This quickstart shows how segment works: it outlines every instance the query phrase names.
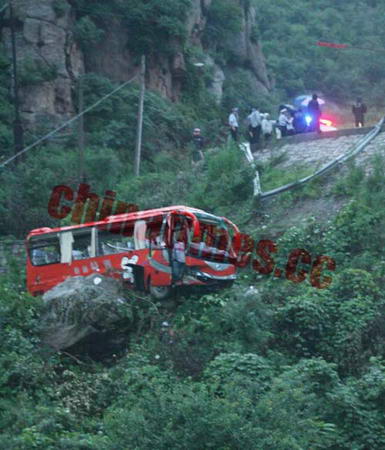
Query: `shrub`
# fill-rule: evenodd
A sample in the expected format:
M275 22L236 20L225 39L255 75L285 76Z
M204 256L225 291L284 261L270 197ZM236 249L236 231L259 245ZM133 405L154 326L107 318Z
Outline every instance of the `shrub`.
M145 3L139 3L134 0L125 0L124 5L124 23L127 27L129 36L128 45L131 50L136 54L165 53L167 54L173 51L173 42L183 43L186 33L185 20L188 11L191 4L190 0L170 0L167 2L160 0L151 0Z
M53 4L53 8L58 18L60 18L64 16L69 10L70 6L67 2L66 0L54 0Z
M54 81L57 77L57 68L51 64L49 64L42 60L35 60L30 58L26 58L23 62L20 68L19 73L19 79L20 85L25 86L39 84L43 82Z
M92 19L92 18L88 16L84 16L78 20L75 26L74 33L75 37L83 49L87 49L87 46L91 46L97 44L102 38L104 34L104 31L98 27Z
M209 45L217 44L222 44L221 47L223 47L223 43L229 36L242 30L242 10L240 6L228 0L214 0L210 5L207 16L207 23L204 38Z

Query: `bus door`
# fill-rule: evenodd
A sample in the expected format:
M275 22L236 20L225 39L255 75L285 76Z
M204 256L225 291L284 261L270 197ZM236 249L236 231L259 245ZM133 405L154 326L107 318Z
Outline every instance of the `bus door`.
M186 256L189 250L192 241L199 239L200 231L199 221L194 214L185 211L181 212L177 211L172 211L167 218L167 227L166 242L169 252L171 271L174 280L180 280L181 274L185 270L180 268L181 264L185 267L186 261Z
M146 268L146 285L149 286L150 282L152 286L170 286L172 282L170 260L170 250L167 245L167 237L169 233L169 219L167 214L162 216L155 216L147 220L148 264Z

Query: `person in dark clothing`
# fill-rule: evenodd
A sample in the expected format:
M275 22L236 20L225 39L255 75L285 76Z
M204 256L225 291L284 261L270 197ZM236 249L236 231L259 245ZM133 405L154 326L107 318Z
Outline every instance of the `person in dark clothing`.
M247 119L248 119L249 126L248 124L248 129L250 148L251 152L255 152L257 149L258 144L260 139L261 129L261 117L259 112L256 108L252 108L250 114Z
M204 147L205 143L205 139L204 138L201 134L201 130L199 128L195 128L193 131L192 141L194 146L192 157L193 163L196 163L203 160L204 156L202 151Z
M307 127L305 116L301 107L294 114L293 127L294 125L295 133L303 133L306 131Z
M354 116L355 120L355 126L358 127L363 127L364 125L364 115L367 111L367 106L363 103L361 98L358 98L356 102L352 107L352 112Z
M317 133L321 133L320 126L321 111L320 106L318 100L317 101L318 97L316 94L313 94L312 99L309 103L307 107L309 115L312 117L311 127L311 131L317 131Z

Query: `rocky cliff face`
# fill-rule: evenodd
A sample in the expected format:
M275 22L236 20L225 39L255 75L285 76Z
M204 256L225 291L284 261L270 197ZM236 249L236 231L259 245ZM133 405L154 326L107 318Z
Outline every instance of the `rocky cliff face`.
M127 48L128 36L127 30L115 19L111 17L111 25L97 46L84 52L74 38L75 12L69 1L61 0L62 8L58 11L56 0L14 0L15 14L20 21L17 31L17 58L21 72L26 71L27 81L21 86L21 100L24 120L31 125L38 123L59 122L73 115L77 108L74 102L74 91L78 77L85 72L94 72L116 81L125 81L137 73L139 69L137 61ZM252 7L242 13L242 31L233 36L229 36L228 44L233 54L237 56L240 66L247 67L255 90L267 92L270 87L262 52L259 45L251 37L253 23L256 12ZM154 56L147 59L147 85L173 101L177 101L180 96L183 80L186 73L186 62L182 47L177 44L173 46L172 56ZM188 35L188 45L197 47L205 53L202 37L207 21L207 10L210 6L211 0L193 0L186 24ZM208 55L204 63L212 66L212 82L208 88L220 102L222 96L225 73L232 69L218 66ZM28 80L28 70L38 67L49 74L45 79ZM1 31L1 38L10 54L11 50L9 28L3 27Z
M15 16L22 22L17 26L16 42L18 67L22 82L20 93L24 121L28 123L44 123L48 120L62 120L74 114L75 110L72 90L77 77L84 72L84 57L73 37L74 18L69 8L60 18L55 12L53 5L54 0L18 0L15 4ZM32 75L30 71L39 68L51 73L51 80L37 80L30 83L23 81L23 74L26 79ZM10 53L10 32L8 28L2 28L2 40Z

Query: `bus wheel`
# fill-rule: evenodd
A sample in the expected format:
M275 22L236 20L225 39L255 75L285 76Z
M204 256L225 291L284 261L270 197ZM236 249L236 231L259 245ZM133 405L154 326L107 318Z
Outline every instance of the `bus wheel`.
M167 298L170 296L171 292L171 287L169 286L153 286L151 283L151 279L149 279L148 282L148 289L152 297L158 300L162 300Z

